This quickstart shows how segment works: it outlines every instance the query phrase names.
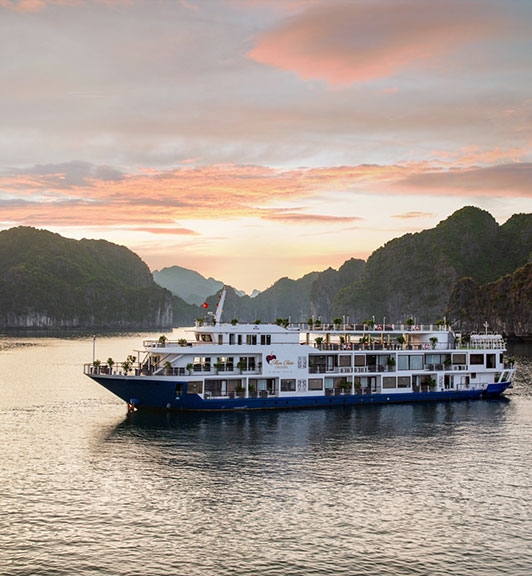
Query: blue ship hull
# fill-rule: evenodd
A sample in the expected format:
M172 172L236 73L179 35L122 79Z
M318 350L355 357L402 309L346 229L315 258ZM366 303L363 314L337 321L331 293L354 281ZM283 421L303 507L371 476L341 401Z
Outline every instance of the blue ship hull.
M494 398L498 397L510 386L509 382L489 384L485 390L478 389L425 392L386 393L372 394L343 394L336 396L299 396L281 397L275 396L251 398L214 398L204 399L197 394L187 394L187 382L182 380L170 380L166 378L159 380L140 377L90 375L92 379L136 409L157 409L173 411L219 411L310 408L378 404L448 401Z

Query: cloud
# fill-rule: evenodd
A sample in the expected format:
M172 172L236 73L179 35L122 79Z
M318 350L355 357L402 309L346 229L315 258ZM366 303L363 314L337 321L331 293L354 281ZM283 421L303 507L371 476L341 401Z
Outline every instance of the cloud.
M532 163L514 163L483 167L453 168L448 170L436 171L428 171L416 174L410 174L400 181L400 186L406 189L420 189L437 193L444 191L461 195L465 193L471 196L481 196L496 195L507 196L532 197Z
M185 220L224 221L247 218L298 224L332 224L355 222L359 218L346 213L354 198L362 196L445 196L527 198L531 197L532 163L511 163L485 167L449 167L441 163L413 162L389 166L365 165L284 170L258 166L218 165L199 167L184 167L169 171L125 174L112 168L74 162L54 165L40 165L0 177L0 200L2 207L2 221L43 226L68 223L76 226L135 227L165 234L190 235L195 233L177 223ZM395 217L404 219L430 217L426 212L409 211ZM296 202L306 206L294 208Z
M36 165L31 168L17 170L19 174L41 178L46 182L48 186L55 186L59 188L68 188L88 185L92 181L99 181L108 182L121 180L124 176L120 170L109 166L103 166L94 165L88 162L77 161L54 164Z
M425 0L367 0L349 3L333 1L317 5L262 33L248 54L251 59L266 65L294 72L304 79L321 79L338 86L392 76L411 69L441 67L444 57L457 52L459 48L489 39L506 28L507 18L489 2L465 2L457 0L437 0L429 2Z
M199 236L199 232L185 228L177 228L159 227L161 228L153 227L151 228L145 227L132 228L133 231L143 232L147 232L151 234L171 235L184 236Z
M37 12L47 7L56 6L80 6L92 3L108 5L114 5L127 4L131 2L131 0L0 0L0 8L5 8L20 12Z
M339 216L320 214L315 214L278 210L271 210L262 215L262 219L276 221L310 224L348 223L363 220L363 218L347 216Z
M408 212L400 214L394 215L393 218L409 220L411 219L426 218L433 218L434 214L429 212L411 211L412 212Z

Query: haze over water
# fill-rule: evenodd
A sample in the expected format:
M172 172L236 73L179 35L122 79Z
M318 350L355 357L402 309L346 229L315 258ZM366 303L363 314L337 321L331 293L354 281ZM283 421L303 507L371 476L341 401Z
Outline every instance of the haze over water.
M255 574L282 575L496 575L529 576L532 572L532 355L529 347L514 347L519 363L518 377L506 400L229 414L126 415L125 405L82 375L82 364L92 360L92 339L4 338L0 340L1 375L0 380L0 573L5 576L36 575L146 575L189 574L195 576ZM98 338L97 356L123 359L146 335Z

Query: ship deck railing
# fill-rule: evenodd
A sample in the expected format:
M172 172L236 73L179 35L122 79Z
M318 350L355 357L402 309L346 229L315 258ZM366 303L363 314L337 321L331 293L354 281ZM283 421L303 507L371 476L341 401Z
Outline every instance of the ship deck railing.
M416 324L412 325L401 323L395 324L370 324L348 323L350 322L336 324L332 323L325 323L317 321L311 324L309 323L291 323L290 328L297 328L302 331L317 332L330 332L375 333L379 333L440 332L449 332L450 326L435 324Z

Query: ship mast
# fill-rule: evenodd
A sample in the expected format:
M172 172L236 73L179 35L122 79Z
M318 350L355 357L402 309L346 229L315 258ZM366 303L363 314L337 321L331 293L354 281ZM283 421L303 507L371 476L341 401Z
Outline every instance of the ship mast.
M216 324L220 323L224 303L226 295L226 286L224 285L221 292L217 305L216 310L214 317Z

